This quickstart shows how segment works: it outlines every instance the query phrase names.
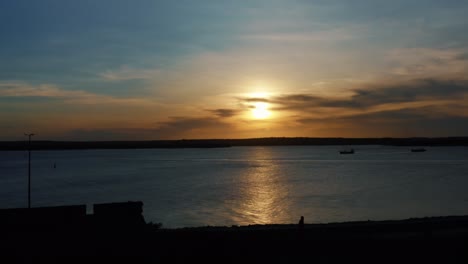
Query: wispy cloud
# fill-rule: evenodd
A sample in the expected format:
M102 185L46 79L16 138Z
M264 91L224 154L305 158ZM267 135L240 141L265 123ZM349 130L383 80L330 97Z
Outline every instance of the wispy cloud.
M431 107L422 107L420 108L407 108L395 110L382 111L367 113L338 117L330 117L300 118L295 120L306 128L315 128L314 133L323 136L342 136L367 137L384 136L397 137L420 136L428 136L432 137L443 136L465 136L468 132L468 116L462 116L454 114L439 112L437 108Z
M425 79L403 83L387 84L378 84L371 88L365 89L354 89L355 95L352 96L352 100L358 102L359 105L367 107L382 104L420 101L429 100L457 99L464 95L468 94L468 81L462 80L447 80Z
M322 29L313 27L308 28L308 30L296 31L263 33L263 29L257 33L252 33L241 36L242 39L250 41L262 41L282 43L297 43L302 44L311 43L316 44L319 42L326 43L330 43L355 39L369 31L367 26L354 24L356 25L338 26L333 27L321 25Z
M446 49L424 48L402 48L400 49L394 49L386 52L385 57L386 62L389 63L391 73L400 77L413 78L467 78L466 73L468 70L468 62L465 58L466 58L467 51L463 49Z
M123 66L118 69L114 70L107 70L103 72L98 74L102 79L109 81L120 81L127 80L146 79L150 79L154 78L160 74L160 71L157 69L140 69L132 68L127 66Z
M217 116L217 117L224 118L232 117L239 114L241 110L237 109L209 109L211 110L206 110L209 112Z
M247 105L256 102L265 102L270 104L270 110L289 116L288 120L296 123L287 123L297 130L302 131L303 135L330 136L349 136L353 137L366 136L416 136L420 135L433 136L439 136L462 135L468 131L468 126L456 123L468 121L468 91L468 80L425 79L408 81L373 83L349 90L347 95L333 96L326 96L309 93L293 94L285 94L263 98L247 97L237 98L242 104ZM442 126L431 130L431 124L435 126Z
M464 53L461 53L456 56L456 59L461 60L468 60L468 52Z
M59 99L63 102L68 103L85 104L137 104L150 103L150 101L144 98L120 98L118 97L93 93L82 90L67 90L53 84L44 84L34 85L19 81L12 81L8 82L0 82L0 97L19 97L32 98L36 97L54 99Z
M0 97L45 97L68 98L80 98L91 97L95 95L84 91L77 91L63 90L56 86L52 84L43 84L35 86L26 83L18 82L0 82Z
M255 97L239 97L238 99L242 101L250 103L261 102L270 102L271 100L271 99Z
M278 110L294 110L306 112L312 108L322 107L333 108L363 109L375 107L386 104L397 104L410 102L446 100L452 99L457 100L468 94L468 81L462 80L449 80L424 79L398 83L385 83L369 85L367 88L357 88L350 91L351 96L329 97L318 96L311 94L286 94L273 97L269 99L263 98L238 98L243 102L249 103L254 102L268 102L273 104L273 109Z

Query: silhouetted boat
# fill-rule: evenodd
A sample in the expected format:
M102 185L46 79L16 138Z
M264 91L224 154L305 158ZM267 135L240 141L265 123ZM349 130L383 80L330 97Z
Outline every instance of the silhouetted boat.
M427 150L424 148L415 148L411 149L411 152L424 152Z
M340 151L340 154L354 154L354 149L349 149L351 150L344 150Z

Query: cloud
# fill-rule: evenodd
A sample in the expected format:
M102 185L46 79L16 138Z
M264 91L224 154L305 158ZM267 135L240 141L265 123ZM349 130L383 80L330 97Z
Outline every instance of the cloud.
M463 80L425 79L408 81L376 83L348 90L348 95L332 96L318 95L309 93L293 94L282 94L261 100L270 104L270 109L285 116L289 116L289 125L304 136L317 136L360 137L391 136L395 137L418 136L462 136L468 133L468 114L468 81ZM259 100L253 98L238 98L242 104L248 105Z
M65 103L89 105L112 104L123 104L130 105L128 104L138 105L152 103L150 104L155 104L144 98L124 98L93 93L82 90L69 90L63 89L53 84L44 84L34 85L19 81L13 81L11 82L0 82L0 98L4 97L5 98L13 97L18 98L22 97L25 98L35 98L58 99Z
M338 27L327 26L321 25L321 28L311 28L307 31L296 29L296 31L278 32L272 30L268 33L264 33L264 28L260 29L257 33L252 33L240 36L243 39L252 41L275 42L280 43L282 42L290 44L302 44L307 43L316 45L318 42L331 43L350 40L358 38L358 35L364 34L368 30L368 26L359 25L342 25Z
M456 58L456 59L461 60L468 60L468 52L464 53L462 53L457 55Z
M238 114L239 114L240 110L236 109L213 109L211 110L207 110L207 111L212 113L219 117L225 118L232 117Z
M424 118L428 115L421 109L410 109L406 108L404 109L392 110L358 114L341 116L337 117L326 117L304 118L300 118L296 120L298 122L302 124L306 124L318 122L318 121L323 122L325 121L336 122L343 124L355 123L356 124L364 124L384 122L403 121L412 121Z
M390 73L398 76L401 78L406 77L413 78L466 78L466 72L468 69L468 63L466 59L466 46L465 49L447 49L425 48L403 48L386 51L384 57L390 68Z
M337 117L301 118L295 120L300 124L306 127L317 127L317 131L313 133L331 136L344 136L371 137L382 136L399 137L422 136L434 137L443 136L466 136L468 133L468 116L463 116L439 112L437 108L429 107L423 107L419 108L409 108L394 110L382 111L345 116Z
M468 94L468 81L460 80L446 80L424 79L400 84L383 84L377 85L369 89L358 89L354 90L354 94L351 99L359 104L358 105L367 107L382 104L391 103L410 102L428 100L455 99L465 94Z
M150 79L154 78L160 74L160 71L157 69L137 69L131 68L127 66L123 66L116 70L107 70L99 74L98 75L105 80L110 81L122 81L127 80L146 79Z
M358 103L349 99L338 99L323 97L316 96L307 94L293 94L289 95L284 95L273 98L270 102L277 106L271 108L274 110L306 110L311 108L322 107L359 107Z
M243 102L247 103L256 102L267 102L272 104L272 110L289 110L302 111L306 112L312 108L322 107L329 108L366 109L383 105L388 104L411 103L428 101L455 100L460 98L468 94L468 81L462 80L446 80L425 79L399 83L387 83L373 84L366 88L361 88L350 90L351 96L331 97L326 97L309 94L286 94L273 97L269 99L259 98L238 98Z
M245 97L243 98L238 98L242 101L250 103L261 102L270 102L270 100L265 98L252 97L248 98L250 97Z
M77 91L63 90L54 85L50 84L43 84L35 86L26 83L16 82L0 82L0 97L45 97L68 98L81 98L93 96L94 94L83 91Z

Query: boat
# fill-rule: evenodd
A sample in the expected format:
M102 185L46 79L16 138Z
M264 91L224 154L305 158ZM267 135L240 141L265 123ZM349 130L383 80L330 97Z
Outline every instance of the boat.
M340 151L340 154L354 154L354 149L349 149L351 150L344 150Z
M427 150L424 148L415 148L411 149L411 152L424 152Z

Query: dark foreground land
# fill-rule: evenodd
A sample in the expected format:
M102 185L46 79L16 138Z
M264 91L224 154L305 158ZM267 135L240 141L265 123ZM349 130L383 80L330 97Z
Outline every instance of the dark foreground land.
M213 148L237 146L281 146L334 145L379 145L402 146L468 146L468 137L422 138L424 137L412 138L321 138L299 137L290 138L286 137L272 137L270 138L232 139L204 139L170 140L134 141L40 141L32 141L30 146L26 141L0 141L0 150L25 150L30 147L34 150L55 150L78 149L137 149L160 148Z
M134 225L122 225L109 222L103 225L89 225L85 227L67 226L50 226L40 229L24 229L20 230L3 227L1 234L1 254L3 258L34 263L39 260L58 261L62 263L99 261L105 263L121 260L131 263L145 262L150 263L172 263L176 262L193 263L300 263L468 263L468 216L454 216L403 220L399 221L373 221L327 224L306 224L301 228L298 224L284 225L267 225L232 227L208 227L173 229L164 229L152 224Z

